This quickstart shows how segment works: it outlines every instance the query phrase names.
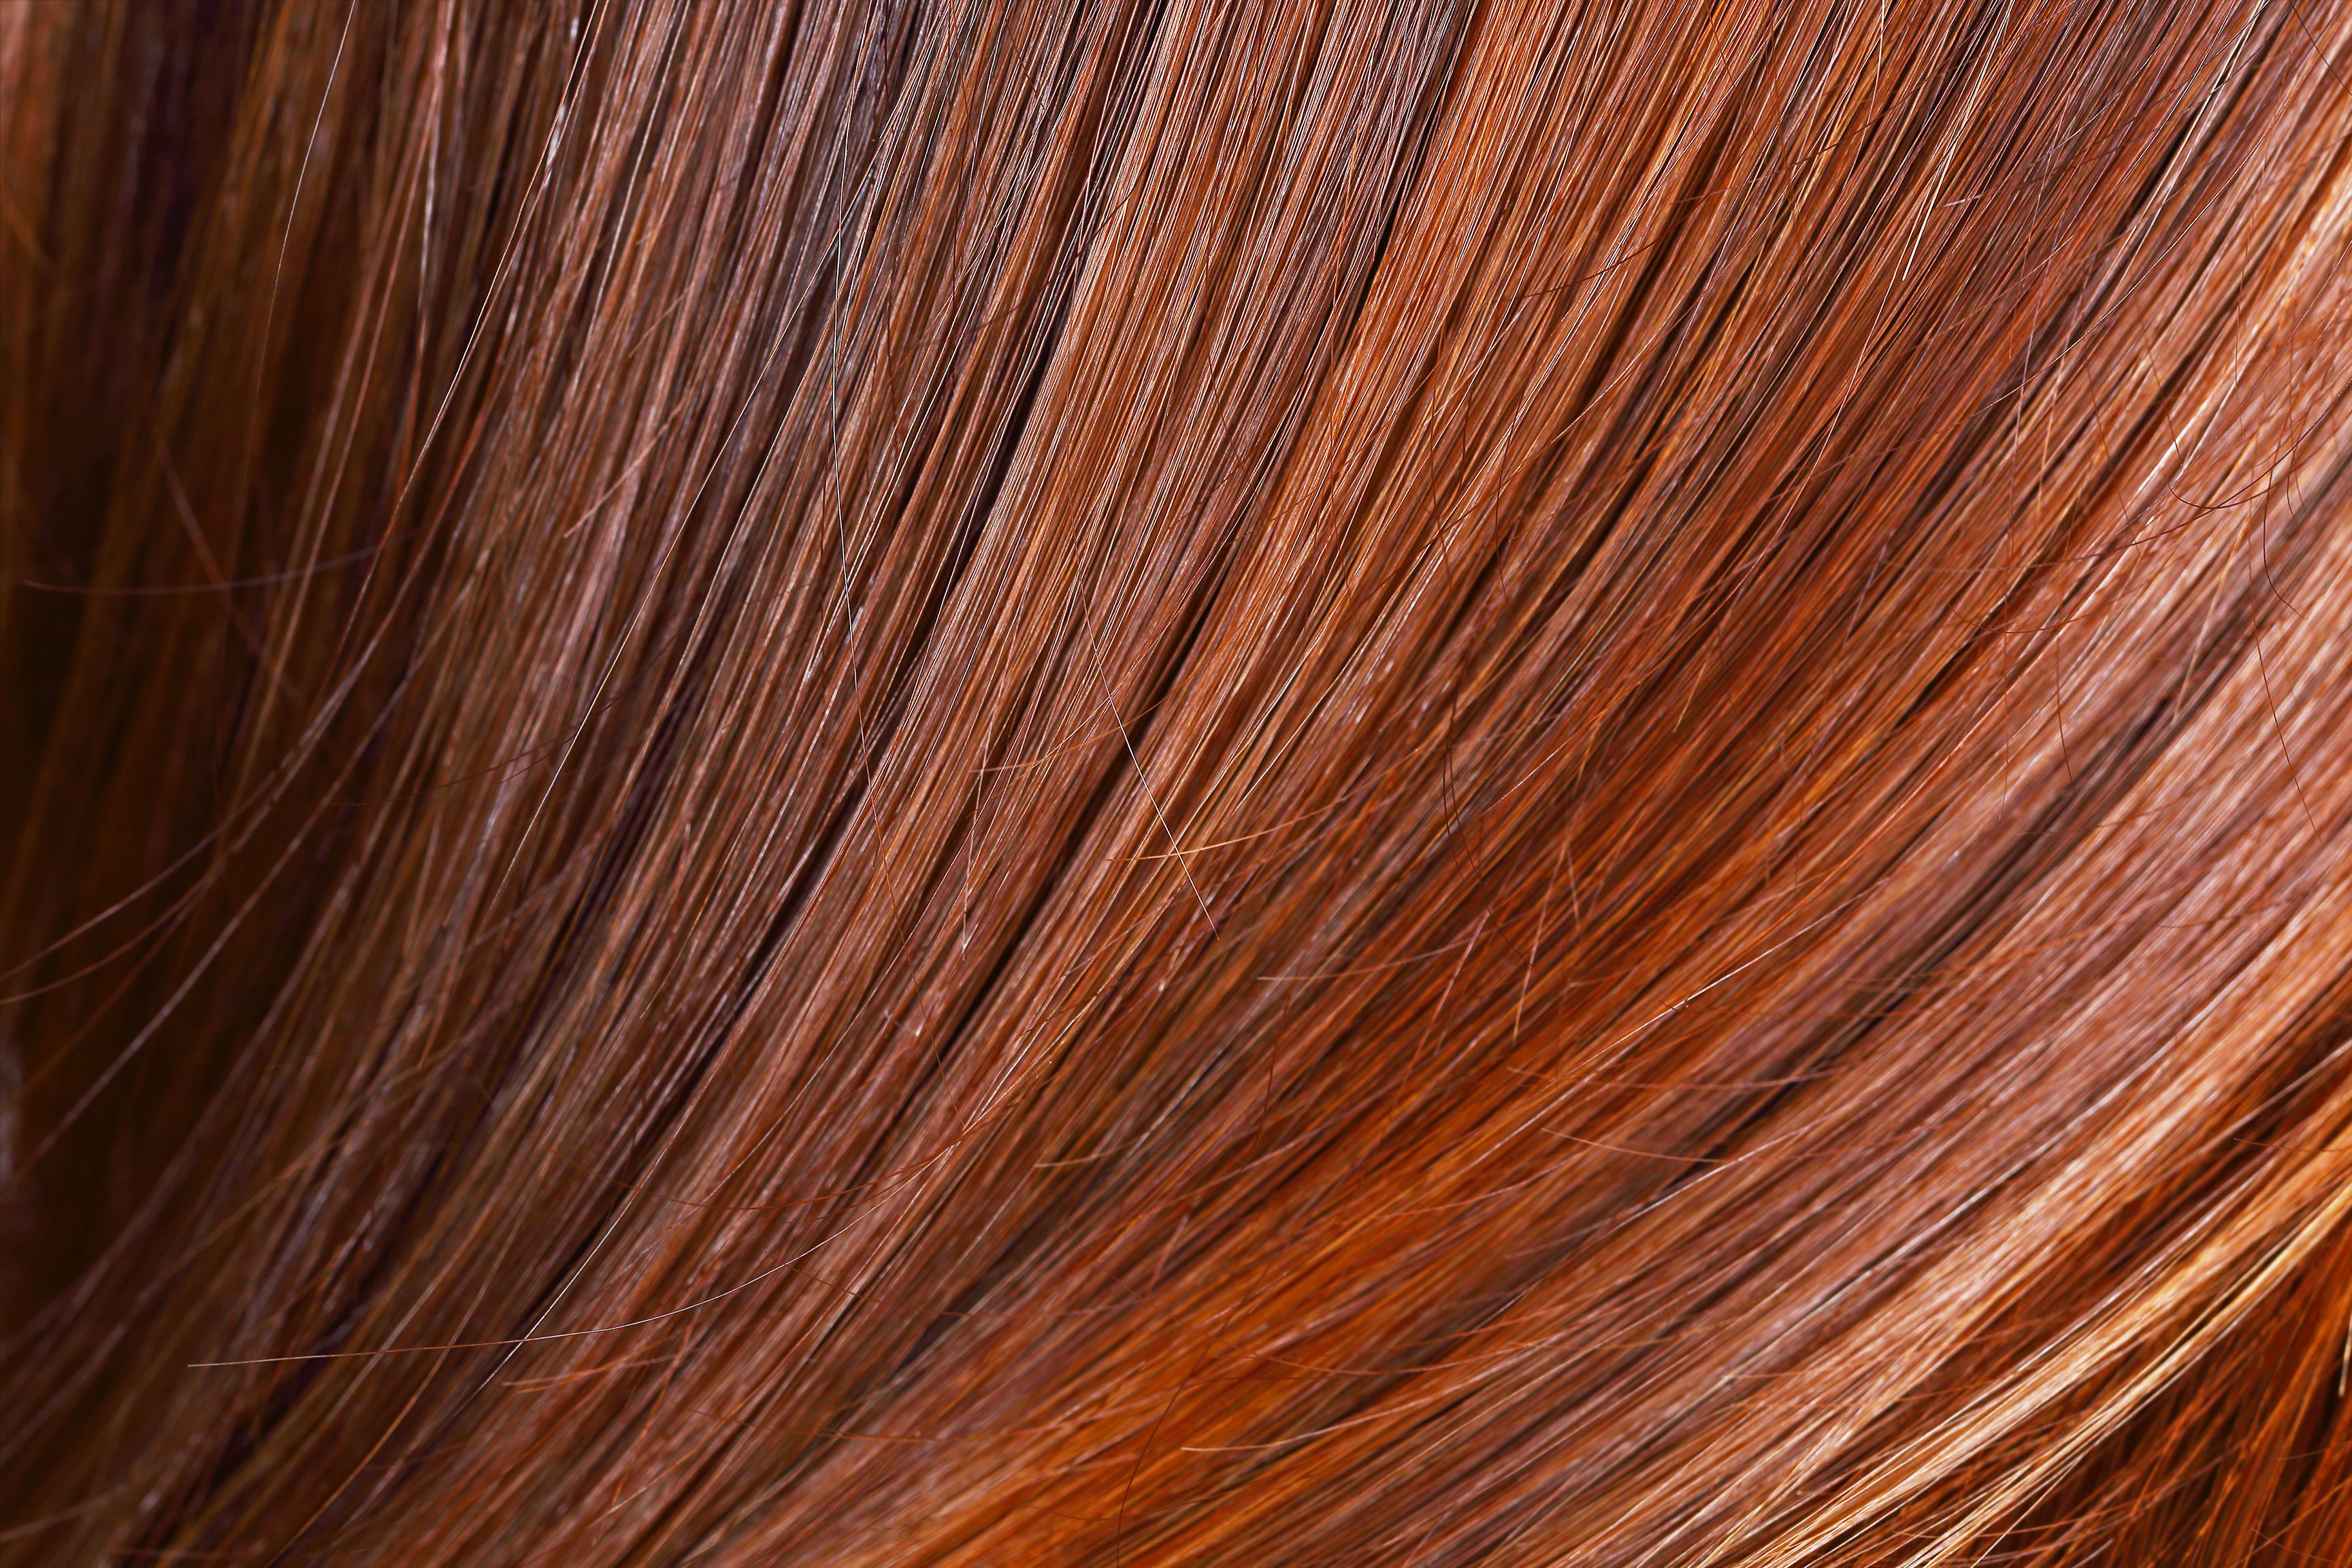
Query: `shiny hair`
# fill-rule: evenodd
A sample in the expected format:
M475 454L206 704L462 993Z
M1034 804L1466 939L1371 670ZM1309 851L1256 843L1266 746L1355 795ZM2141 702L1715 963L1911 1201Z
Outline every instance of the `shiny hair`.
M2257 0L86 0L0 7L0 1563L1109 1565L2278 1564L2342 1561L2352 1538L2352 940L2347 224L2352 224L2352 14Z

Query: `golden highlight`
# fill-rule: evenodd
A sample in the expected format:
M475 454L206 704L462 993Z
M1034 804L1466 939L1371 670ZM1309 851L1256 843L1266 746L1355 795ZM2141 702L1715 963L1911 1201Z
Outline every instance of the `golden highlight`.
M0 1563L1262 1565L2272 1564L2352 1561L2352 736L2347 227L2352 226L2352 12L2270 1L867 0L40 0L0 22Z

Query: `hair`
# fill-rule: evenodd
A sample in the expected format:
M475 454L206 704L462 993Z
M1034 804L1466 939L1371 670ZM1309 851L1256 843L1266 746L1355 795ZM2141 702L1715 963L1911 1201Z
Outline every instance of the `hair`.
M0 16L0 1563L1498 1565L2339 1563L2352 1548L2352 683L2349 11L2252 0L86 0Z

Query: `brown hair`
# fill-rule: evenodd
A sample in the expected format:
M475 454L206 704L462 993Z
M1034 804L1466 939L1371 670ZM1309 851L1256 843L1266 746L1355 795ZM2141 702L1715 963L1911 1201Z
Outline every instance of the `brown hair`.
M2352 17L2326 1L1652 3L614 0L90 0L0 11L0 1563L1645 1564L2326 1563L2352 1551L2352 885L2346 333Z

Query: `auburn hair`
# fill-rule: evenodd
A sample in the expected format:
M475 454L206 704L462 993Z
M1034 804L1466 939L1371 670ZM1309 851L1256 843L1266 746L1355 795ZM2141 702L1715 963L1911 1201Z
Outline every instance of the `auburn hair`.
M2334 0L79 0L0 7L0 1564L1391 1565L2291 1564L2352 1561L2352 642L2350 13Z

